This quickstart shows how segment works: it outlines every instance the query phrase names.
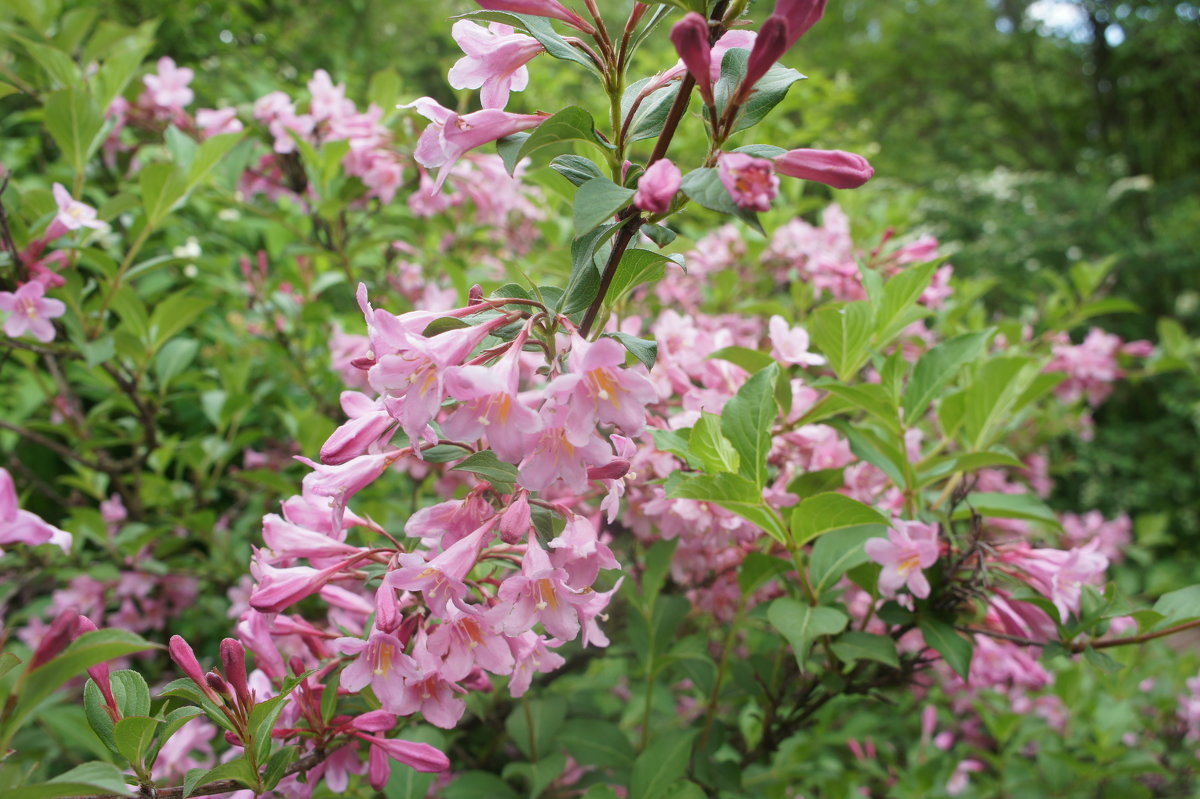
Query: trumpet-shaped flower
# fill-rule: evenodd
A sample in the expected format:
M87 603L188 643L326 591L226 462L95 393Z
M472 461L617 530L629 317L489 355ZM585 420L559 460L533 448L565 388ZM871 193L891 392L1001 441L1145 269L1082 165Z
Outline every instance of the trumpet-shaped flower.
M452 32L456 41L466 54L451 69L448 76L449 84L456 89L482 89L480 99L484 108L503 109L507 104L511 91L523 91L528 84L529 74L525 64L544 51L544 47L533 37L515 33L511 26L493 22L486 28L468 20L460 20L454 24Z
M901 587L907 586L913 595L919 598L929 597L930 586L922 570L933 565L938 559L937 526L908 521L896 520L888 533L888 539L877 538L869 539L865 545L865 551L872 560L884 567L879 578L879 588L882 595L888 597L894 596Z
M55 336L55 328L50 320L62 316L67 308L62 301L45 297L45 287L40 281L31 281L22 285L14 292L0 292L0 311L7 311L9 315L4 324L5 334L12 338L16 338L28 331L36 339L44 343L52 341Z
M454 164L467 152L482 145L537 126L547 117L540 115L513 114L489 107L463 116L443 107L430 97L423 97L401 108L413 107L431 123L422 134L413 153L415 160L424 167L439 170L432 191L439 191Z

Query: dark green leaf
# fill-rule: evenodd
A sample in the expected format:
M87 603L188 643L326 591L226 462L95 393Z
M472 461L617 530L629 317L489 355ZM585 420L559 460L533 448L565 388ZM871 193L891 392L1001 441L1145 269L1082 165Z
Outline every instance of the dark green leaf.
M722 411L721 424L722 431L740 455L740 473L761 489L768 481L767 458L771 445L772 427L780 412L775 397L775 387L779 372L778 364L772 364L753 375L725 405Z
M859 631L850 631L838 637L832 646L834 653L839 659L848 664L860 660L873 660L895 668L899 668L899 660L895 642L892 638Z
M685 773L690 756L692 743L697 730L667 732L655 736L634 764L629 794L630 799L670 799L669 787Z
M886 537L887 529L885 525L869 524L832 531L819 537L813 546L809 561L810 582L818 595L831 588L844 573L868 560L864 547L865 542L871 538Z
M918 624L927 644L944 657L949 666L964 680L968 679L973 651L973 643L954 630L953 626L939 619L928 617L922 617Z
M787 640L792 648L801 671L805 671L805 664L812 642L823 636L839 634L848 622L848 617L840 611L829 607L818 606L814 607L783 596L773 601L768 609L768 620Z

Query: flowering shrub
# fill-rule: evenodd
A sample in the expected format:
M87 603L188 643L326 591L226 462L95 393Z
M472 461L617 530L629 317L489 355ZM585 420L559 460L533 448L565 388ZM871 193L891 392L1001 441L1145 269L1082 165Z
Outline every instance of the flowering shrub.
M867 159L844 151L739 143L803 78L778 60L822 18L825 2L781 0L756 32L743 25L747 2L637 3L615 28L593 3L483 1L451 30L464 53L447 75L451 87L479 91L479 110L451 109L380 82L364 111L322 70L299 98L275 90L246 108L193 109L197 73L165 56L135 80L151 44L148 31L83 27L74 41L37 42L60 23L21 11L2 32L27 53L11 90L58 153L48 177L18 168L0 193L5 325L7 468L0 469L0 543L9 551L0 700L0 787L13 796L271 794L302 797L371 788L395 796L530 796L653 797L961 793L986 778L1002 793L1064 771L1152 790L1195 748L1194 682L1116 691L1129 717L1069 727L1076 700L1143 677L1108 654L1200 626L1195 586L1139 606L1107 578L1130 540L1129 519L1051 510L1048 445L1065 434L1085 436L1113 384L1163 356L1152 342L1121 342L1089 321L1120 306L1102 296L1107 266L1078 264L1046 313L990 318L930 237L887 233L865 246L837 203L815 225L797 216L768 232L759 215L784 210L788 177L851 190L874 176ZM519 115L504 108L552 68L579 68L603 87L607 126L582 106ZM630 66L668 22L678 60L635 82ZM181 678L159 685L163 663L113 670L108 663L155 647L137 633L159 636ZM72 575L46 591L15 578L39 562ZM66 740L58 750L28 742L26 723L40 718ZM232 606L226 627L203 618L223 577ZM681 125L703 131L704 151L670 153ZM83 704L43 704L84 671ZM899 703L906 712L887 719L863 710L865 698ZM557 219L546 185L572 197L570 220ZM1150 760L1124 751L1130 741L1154 748ZM73 743L100 759L74 766ZM546 165L542 188L524 179Z

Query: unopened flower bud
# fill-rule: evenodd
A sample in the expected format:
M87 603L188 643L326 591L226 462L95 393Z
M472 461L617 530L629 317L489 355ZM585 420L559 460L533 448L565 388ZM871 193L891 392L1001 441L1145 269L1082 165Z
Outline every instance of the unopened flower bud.
M227 638L221 642L220 651L223 671L237 698L242 707L248 709L253 705L253 701L248 684L248 680L245 662L245 649L237 639Z
M298 656L292 656L288 662L289 667L293 674L298 677L308 670L303 660Z
M629 471L631 465L628 460L620 458L616 458L602 466L589 468L587 473L590 480L609 479L619 479L625 476Z
M115 721L119 719L119 711L116 700L112 692L109 667L106 662L93 666L87 670L88 675L93 679L105 700L110 715ZM79 635L97 630L96 625L87 616L79 616Z
M714 103L711 73L712 49L710 41L710 31L707 19L697 12L690 12L673 26L670 37L689 72L695 81L706 105L711 107Z
M747 63L747 70L734 102L738 105L743 104L749 97L757 83L786 52L789 46L788 39L788 22L780 16L771 16L763 24L756 38Z
M239 747L243 747L243 744L240 738L233 731L225 731L224 736L227 742L232 746Z
M860 187L874 175L874 170L865 158L856 154L835 150L795 149L773 159L775 170L780 174L812 181L820 182L838 189L848 189Z
M474 284L469 291L467 305L472 306L482 304L484 295L482 286L479 284Z
M499 534L504 543L512 545L521 542L528 534L531 524L531 511L527 494L521 493L517 499L503 512L499 524Z
M172 659L179 667L196 685L202 689L209 698L215 701L219 700L218 694L209 686L205 675L190 645L181 636L175 635L169 640L168 650Z
M225 696L229 696L229 688L226 682L218 672L211 670L205 674L205 682L208 687L217 693Z
M76 608L70 607L61 612L54 620L29 661L29 670L36 669L54 658L59 654L81 633L80 626L80 616Z
M637 191L634 198L634 205L642 210L657 214L665 213L670 210L671 203L682 182L682 172L669 159L663 158L650 165L639 179Z
M778 0L772 16L778 16L787 20L787 45L789 49L817 23L822 18L828 0Z

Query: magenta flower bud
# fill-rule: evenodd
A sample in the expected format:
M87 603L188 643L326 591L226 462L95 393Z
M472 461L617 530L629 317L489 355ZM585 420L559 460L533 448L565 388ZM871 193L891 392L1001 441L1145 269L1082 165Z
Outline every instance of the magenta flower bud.
M80 616L76 608L70 607L61 612L52 623L47 632L38 645L27 667L31 671L43 665L57 656L81 633L80 626Z
M827 0L777 0L773 16L783 17L787 22L787 48L789 49L821 19L825 10Z
M298 677L307 670L305 663L299 656L293 656L289 659L288 664L294 676Z
M88 669L87 673L95 682L105 700L107 706L115 721L119 719L119 712L115 698L112 692L110 676L110 670L107 663L100 663ZM95 631L99 628L86 616L79 616L79 634Z
M557 0L475 0L482 9L558 19L585 33L591 34L595 32L595 28L577 14L564 6Z
M756 38L747 63L747 70L734 102L738 105L743 104L753 91L756 84L786 52L789 46L788 39L788 22L780 16L771 16L765 21Z
M335 430L321 447L320 456L323 463L329 465L341 465L367 453L370 448L381 440L395 424L395 420L385 411L369 413L348 420Z
M483 303L484 294L482 286L478 283L473 285L469 291L467 305L470 306L474 306Z
M672 27L670 37L687 69L694 79L706 104L711 107L714 103L712 89L711 69L712 53L709 25L705 17L692 11Z
M233 731L225 731L224 736L227 742L232 746L242 748L243 744L239 736L237 736Z
M210 699L217 700L217 696L208 685L205 675L190 645L180 635L173 635L169 641L168 650L171 658L188 677L201 688Z
M522 541L528 533L531 525L531 511L527 494L523 493L503 512L499 524L499 533L502 540L507 544L513 545Z
M617 458L602 466L589 468L587 473L590 480L607 479L619 479L625 476L629 471L631 464L627 459Z
M634 198L635 207L651 213L660 214L669 211L671 203L682 182L682 173L669 159L663 158L650 165L639 179L637 191Z
M755 211L768 211L778 192L779 183L770 160L750 156L744 153L722 153L718 159L719 178L739 208Z
M874 175L874 170L866 159L859 155L842 151L832 150L795 149L773 159L775 170L780 174L826 184L839 189L848 189L860 187Z
M229 696L229 690L226 682L221 675L214 670L205 673L205 683L210 689L218 694L225 696Z
M351 725L356 729L367 732L388 732L394 728L398 718L393 714L383 710L374 710L359 715L352 720Z
M227 638L222 640L220 648L221 659L225 677L233 689L242 707L248 709L254 704L249 687L245 661L245 649L237 639Z

